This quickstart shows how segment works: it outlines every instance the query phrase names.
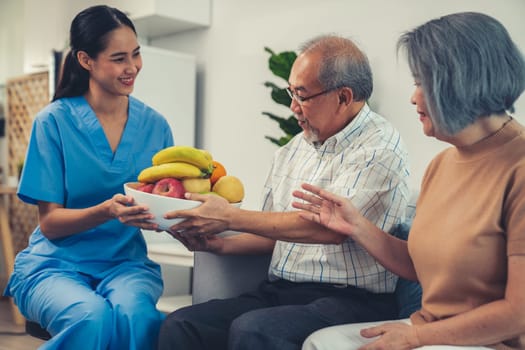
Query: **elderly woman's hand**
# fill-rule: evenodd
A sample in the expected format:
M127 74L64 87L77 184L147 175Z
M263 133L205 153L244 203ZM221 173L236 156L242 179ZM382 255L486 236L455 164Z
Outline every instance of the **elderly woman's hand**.
M302 188L308 192L298 191L294 191L293 196L304 201L302 202L293 202L292 205L294 208L303 210L300 216L305 219L321 224L331 230L347 235L352 236L355 231L362 216L359 212L348 199L324 190L316 186L308 184L303 184Z
M401 322L391 322L361 330L361 335L367 338L380 337L367 345L362 346L359 350L407 350L416 348L421 346L417 334L416 326L414 326Z

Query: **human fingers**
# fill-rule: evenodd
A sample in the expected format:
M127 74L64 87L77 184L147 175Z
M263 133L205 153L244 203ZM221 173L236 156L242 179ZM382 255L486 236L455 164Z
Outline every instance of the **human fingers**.
M382 326L374 326L362 329L361 328L360 335L365 338L371 339L368 343L358 348L358 350L385 350L389 347L385 348L382 344L381 337L385 332L380 327ZM377 338L375 339L372 340L372 338ZM364 334L367 333L367 335Z
M179 228L178 230L183 233L185 237L191 237L203 234L201 231L200 227L192 226L179 226Z
M203 202L203 204L190 209L176 210L168 212L164 215L164 219L187 218L198 217L203 212L203 208L215 208L218 204L219 209L221 204L228 203L225 199L216 195L203 194L193 193L185 193L185 198L191 200L195 200Z
M197 219L190 219L180 223L176 224L170 228L172 230L183 231L186 236L213 236L226 230L227 226L223 222L217 221L212 221L202 220L195 218Z
M320 210L320 207L316 205L313 205L308 203L300 202L294 202L296 201L292 202L292 206L293 208L303 210L308 211L312 213L319 214Z
M186 199L197 201L204 202L207 200L212 199L218 196L211 194L203 194L188 192L186 192L184 196L185 196Z
M375 326L361 329L360 333L362 337L370 338L378 336L384 334L385 331L384 330L382 325L378 325L380 326Z
M320 198L319 201L323 199L333 202L338 205L342 205L344 198L337 195L331 192L325 190L321 188L310 184L304 183L301 186L303 189L309 192L314 194Z
M128 225L138 226L142 228L152 229L156 229L157 224L152 224L151 220L154 218L154 215L146 211L141 211L137 212L133 211L134 212L120 213L115 217L122 223Z
M185 218L190 218L196 216L196 210L195 208L193 209L188 209L178 210L172 211L165 213L163 217L166 219Z
M181 231L172 231L171 229L166 231L174 238L181 242L187 249L191 251L189 247L186 237L181 234Z
M200 236L192 235L184 231L185 232L181 232L181 235L184 236L188 245L188 249L192 251L202 250L206 250L206 242L204 238Z
M392 333L393 332L398 332L396 333L411 331L414 329L411 325L402 322L396 321L391 322L387 322L380 324L376 326L364 328L360 331L361 335L368 338L377 336L382 335L388 332Z
M321 222L320 216L318 213L314 213L306 211L301 211L303 212L299 212L299 216L303 219L314 222L320 224Z
M148 221L143 221L145 220L141 221L132 221L125 223L128 225L130 225L138 227L145 230L150 230L160 232L162 231L159 228L158 224Z
M307 202L315 205L319 205L322 203L322 199L319 197L315 195L311 194L301 191L296 190L292 192L292 195L297 198Z
M142 205L125 206L118 204L112 206L111 210L113 217L118 218L121 222L126 224L132 222L148 221L154 218L153 214L149 213L149 207Z
M204 251L208 250L206 238L202 236L196 236L189 234L185 231L178 231L174 232L174 236L182 242L189 251Z
M134 204L134 200L132 196L128 195L120 194L122 193L116 193L112 198L113 201L120 204L125 206L129 205Z
M307 191L314 194L319 195L321 188L317 186L307 183L303 183L300 187Z
M190 219L185 219L187 220L180 221L177 223L171 226L170 226L169 230L172 231L177 232L181 232L186 231L192 228L193 227L192 220Z
M149 208L144 205L137 205L134 200L131 196L127 196L120 194L115 194L108 202L108 211L109 216L114 218L118 218L122 221L129 221L128 216L138 215L143 214L148 212Z

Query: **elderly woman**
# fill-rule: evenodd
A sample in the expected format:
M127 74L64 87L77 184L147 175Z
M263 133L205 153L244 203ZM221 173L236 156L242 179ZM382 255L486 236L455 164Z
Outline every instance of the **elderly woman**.
M427 345L439 345L438 349L487 349L525 349L525 189L525 142L524 127L509 114L525 86L525 61L503 26L495 19L481 13L457 13L430 21L403 35L398 42L398 48L406 50L409 65L415 81L415 90L410 101L415 105L425 134L453 145L434 158L428 167L423 179L415 217L407 243L386 234L364 218L348 200L308 184L302 186L308 193L295 191L294 196L305 201L294 203L294 207L304 210L302 217L322 224L331 230L346 234L360 244L388 269L406 278L419 280L423 289L422 308L405 321L371 325L358 324L337 326L315 332L304 342L303 349L406 349L423 348Z

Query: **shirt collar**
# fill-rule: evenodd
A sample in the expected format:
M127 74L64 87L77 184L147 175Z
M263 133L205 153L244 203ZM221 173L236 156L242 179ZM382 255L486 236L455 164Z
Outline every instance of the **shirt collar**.
M370 115L371 111L367 103L365 103L354 119L347 125L337 133L329 138L321 145L317 147L314 146L318 152L324 152L336 153L342 149L347 148L349 144L351 144L356 137L361 134L368 119Z

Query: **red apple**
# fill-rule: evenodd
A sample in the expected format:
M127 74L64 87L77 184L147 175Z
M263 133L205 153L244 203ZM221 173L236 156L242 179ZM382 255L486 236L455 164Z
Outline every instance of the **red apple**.
M154 194L177 198L184 198L184 194L186 191L181 181L177 179L173 178L164 178L157 181L154 186L152 192Z
M151 193L155 185L154 183L143 183L137 187L137 190L144 192Z

